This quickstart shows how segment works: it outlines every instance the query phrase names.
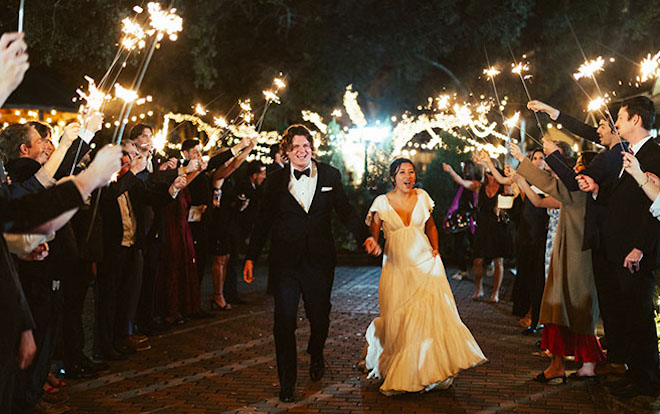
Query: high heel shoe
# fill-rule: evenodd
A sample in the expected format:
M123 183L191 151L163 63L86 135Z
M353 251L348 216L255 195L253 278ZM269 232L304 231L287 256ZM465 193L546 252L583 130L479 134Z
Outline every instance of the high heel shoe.
M223 306L219 305L216 300L212 299L211 298L211 303L214 310L227 311L228 311L232 310L232 306L228 303L224 303L226 304Z
M561 379L561 383L564 384L568 383L567 382L567 378L565 374L560 376L550 377L551 378L546 377L544 372L542 372L532 379L535 381L546 384L553 383L557 383L557 381L555 380Z

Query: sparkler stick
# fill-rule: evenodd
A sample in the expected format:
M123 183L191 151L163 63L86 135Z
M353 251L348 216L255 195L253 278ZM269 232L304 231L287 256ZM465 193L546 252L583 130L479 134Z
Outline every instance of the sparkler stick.
M23 32L24 30L24 0L20 0L18 15L18 32Z
M491 66L488 54L486 49L484 45L484 51L488 65L488 69L484 69L484 72L487 76L491 82L494 92L496 100L496 105L499 112L503 121L505 120L505 118L501 106L499 97L494 78L500 73L494 66ZM510 138L510 131L506 123L504 123L506 132Z
M513 73L517 73L521 81L526 94L528 99L528 102L532 100L532 99L523 76L522 73L526 65L524 65L521 63L519 64L516 59L512 49L508 42L507 45L511 54L512 58L514 62L514 68L512 71ZM538 114L535 111L534 114L537 124L542 135L546 134L545 133L542 127Z
M587 64L589 63L583 48L576 34L568 15L565 15L565 17L571 32L582 55L584 59ZM598 92L599 96L603 96L601 89L597 80L594 74L595 70L589 73L587 72L590 76L594 83ZM605 112L606 117L610 120L611 125L615 125L615 122L609 110L606 105ZM622 139L619 134L617 129L615 126L614 132L617 137L619 144L623 147ZM580 78L575 78L576 82Z

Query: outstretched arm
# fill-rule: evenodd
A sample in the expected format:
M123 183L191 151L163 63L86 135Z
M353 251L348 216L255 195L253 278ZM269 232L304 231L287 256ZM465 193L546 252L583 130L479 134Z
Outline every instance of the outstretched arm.
M475 191L479 189L480 184L478 181L472 180L466 180L459 176L453 169L449 164L443 163L443 170L448 173L449 173L453 180L458 184L469 190Z

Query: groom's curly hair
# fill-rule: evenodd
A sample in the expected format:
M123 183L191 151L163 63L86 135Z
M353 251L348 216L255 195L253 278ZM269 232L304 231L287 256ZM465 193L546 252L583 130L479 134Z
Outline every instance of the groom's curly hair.
M280 145L283 155L286 155L291 148L292 142L294 136L301 135L305 137L310 144L311 148L314 149L314 141L311 133L309 129L305 126L301 124L296 124L289 126L283 134L281 140Z

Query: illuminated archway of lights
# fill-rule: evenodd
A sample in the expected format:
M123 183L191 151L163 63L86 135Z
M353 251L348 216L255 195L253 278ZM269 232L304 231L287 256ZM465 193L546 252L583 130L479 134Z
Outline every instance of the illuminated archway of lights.
M189 122L195 126L198 132L204 132L209 138L207 142L204 146L204 151L209 151L216 147L220 138L231 134L232 140L229 144L235 144L245 137L252 137L258 134L258 143L247 159L249 161L256 159L265 163L271 163L272 161L269 156L270 149L269 146L280 141L280 134L276 131L264 131L257 133L254 125L228 125L225 127L218 127L210 125L195 115L170 112L164 115L163 124L161 131L157 132L154 138L154 147L158 152L162 152L166 146L171 149L180 149L180 144L172 144L167 141L170 121L177 123Z

